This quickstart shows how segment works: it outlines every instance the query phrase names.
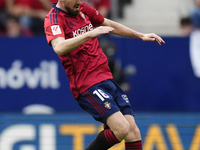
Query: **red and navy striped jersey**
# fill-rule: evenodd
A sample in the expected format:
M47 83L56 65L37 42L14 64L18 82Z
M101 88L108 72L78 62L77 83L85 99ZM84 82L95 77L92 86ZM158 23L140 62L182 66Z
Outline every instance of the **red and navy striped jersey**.
M79 96L79 94L83 92L92 86L102 81L113 78L109 68L107 58L103 52L100 46L97 38L92 38L71 52L66 54L59 57L65 70L70 82L70 88L75 99ZM71 16L64 11L56 7L53 3L52 8L46 17L44 25L47 40L50 46L51 44L51 40L52 40L58 37L63 37L67 39L76 37L94 29L94 27L100 26L104 22L104 17L95 9L84 3L81 3L79 15L75 16Z

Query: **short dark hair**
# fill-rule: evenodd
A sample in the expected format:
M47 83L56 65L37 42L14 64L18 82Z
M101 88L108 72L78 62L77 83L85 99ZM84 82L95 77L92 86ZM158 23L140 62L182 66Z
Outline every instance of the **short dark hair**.
M183 26L188 25L192 25L193 23L192 24L192 19L189 17L184 17L180 19L180 25Z

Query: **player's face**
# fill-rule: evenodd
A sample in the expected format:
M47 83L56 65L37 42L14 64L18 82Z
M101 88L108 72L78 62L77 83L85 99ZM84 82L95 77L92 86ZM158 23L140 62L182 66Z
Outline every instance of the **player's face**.
M200 0L196 0L195 3L196 1L196 6L200 7Z
M77 16L79 13L80 9L80 5L82 0L63 0L63 3L66 10L68 14L75 16Z

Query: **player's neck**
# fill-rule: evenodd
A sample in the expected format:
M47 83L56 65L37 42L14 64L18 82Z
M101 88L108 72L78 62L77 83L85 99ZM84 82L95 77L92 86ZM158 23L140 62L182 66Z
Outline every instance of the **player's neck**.
M67 10L63 7L62 2L58 1L56 5L56 7L66 12L67 14Z

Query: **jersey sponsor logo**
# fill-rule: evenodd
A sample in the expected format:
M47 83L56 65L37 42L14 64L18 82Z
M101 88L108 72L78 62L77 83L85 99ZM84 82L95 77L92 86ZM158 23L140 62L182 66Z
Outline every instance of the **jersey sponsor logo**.
M111 104L107 102L105 104L104 102L105 108L110 109L111 109Z
M59 25L54 25L52 26L51 27L51 28L53 35L61 34L62 33Z
M85 33L94 29L91 23L90 24L83 27L74 31L73 32L73 37L76 37Z
M123 94L122 97L127 103L129 103L129 99L128 99L127 95Z

